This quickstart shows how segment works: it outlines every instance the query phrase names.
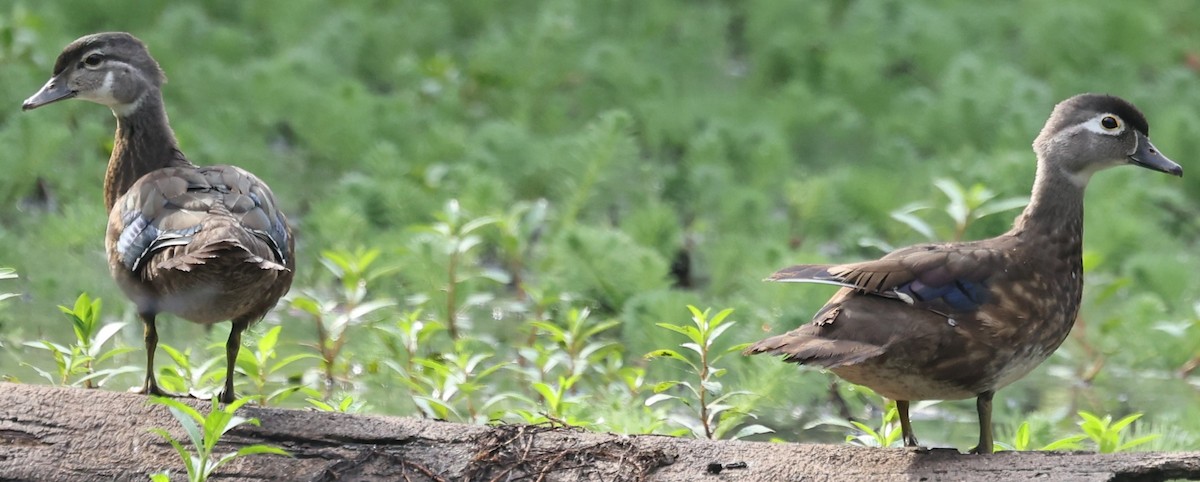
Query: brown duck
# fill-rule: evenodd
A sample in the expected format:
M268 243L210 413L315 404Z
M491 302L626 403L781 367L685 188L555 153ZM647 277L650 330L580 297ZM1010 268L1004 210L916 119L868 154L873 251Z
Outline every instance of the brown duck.
M1127 101L1108 95L1082 94L1058 103L1033 145L1038 161L1031 201L1008 232L996 238L970 242L917 245L897 250L877 260L837 265L800 265L783 269L768 277L770 281L824 283L842 287L815 316L812 322L790 332L760 341L747 348L746 354L770 353L784 356L786 361L826 368L845 380L868 387L897 402L905 446L918 446L908 416L910 400L952 400L976 397L981 434L973 453L992 453L991 403L995 391L1025 376L1053 353L1069 333L1079 309L1083 279L1081 254L1084 191L1092 173L1126 163L1182 177L1182 168L1159 152L1148 139L1149 127L1144 115Z
M268 186L250 172L230 165L196 167L180 152L165 111L161 91L165 76L143 43L129 33L101 33L83 37L69 44L57 58L51 79L22 105L25 111L65 99L78 98L109 106L117 120L115 141L105 178L105 204L110 213L105 242L112 276L136 306L145 328L147 371L142 393L164 395L155 379L154 358L157 344L156 315L168 312L190 321L208 325L231 319L233 325L228 339L226 380L219 400L228 403L235 399L233 377L242 332L272 309L280 297L288 291L294 274L294 242L286 219Z

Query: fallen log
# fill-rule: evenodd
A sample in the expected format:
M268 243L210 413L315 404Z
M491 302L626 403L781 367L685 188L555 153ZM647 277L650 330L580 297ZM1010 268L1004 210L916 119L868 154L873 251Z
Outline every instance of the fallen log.
M571 428L519 425L478 426L411 418L245 407L238 414L260 419L261 427L245 425L226 434L217 450L222 454L250 444L265 443L283 448L294 456L258 455L240 458L218 469L216 480L354 481L359 480L470 481L615 481L851 481L1018 480L1085 481L1200 479L1200 452L1099 454L1079 452L1008 452L985 456L964 455L952 450L873 449L852 446L699 440L647 435L629 436L586 432ZM146 481L149 474L169 469L177 481L183 474L183 463L172 447L148 429L162 427L181 440L186 434L164 406L148 405L144 396L108 391L0 383L0 480L72 481L93 480ZM209 410L208 401L188 400L204 414Z

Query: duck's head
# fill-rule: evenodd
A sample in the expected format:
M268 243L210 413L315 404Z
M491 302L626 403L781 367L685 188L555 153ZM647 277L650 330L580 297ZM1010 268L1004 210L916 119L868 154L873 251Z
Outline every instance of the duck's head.
M1162 154L1149 140L1149 125L1144 115L1129 102L1114 96L1098 94L1080 94L1058 103L1033 145L1044 168L1059 170L1078 186L1084 186L1096 171L1120 165L1130 164L1182 177L1182 167Z
M118 116L126 116L137 110L150 91L158 91L166 79L159 65L150 55L144 43L129 33L119 32L109 32L89 35L78 39L66 46L56 60L52 77L39 91L24 101L22 110L29 110L61 100L75 98L91 101L107 106Z

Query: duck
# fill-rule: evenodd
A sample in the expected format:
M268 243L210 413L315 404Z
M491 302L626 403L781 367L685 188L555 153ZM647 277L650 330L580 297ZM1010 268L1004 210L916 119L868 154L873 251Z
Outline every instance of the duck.
M1147 118L1131 103L1114 95L1084 93L1057 103L1032 145L1038 161L1030 201L1007 232L991 239L960 242L920 244L891 251L880 259L843 264L804 264L784 268L767 277L770 282L833 284L839 288L807 325L751 344L743 352L748 355L765 354L781 356L785 361L828 370L848 382L867 387L895 402L905 447L919 447L908 416L911 401L976 399L979 428L978 443L969 453L984 454L993 452L992 401L996 391L1022 378L1048 358L1064 342L1075 321L1080 307L1083 285L1082 243L1085 188L1094 173L1115 166L1132 165L1181 177L1184 169L1162 153L1150 142Z
M235 399L234 382L235 366L244 330L264 317L290 288L295 271L294 240L289 222L268 185L249 171L230 165L196 166L183 154L169 123L161 91L167 77L142 40L127 32L106 32L83 36L65 47L55 61L51 78L21 106L26 111L69 99L80 99L109 107L116 119L115 139L104 179L104 201L108 216L105 244L111 275L134 306L144 326L147 376L137 392L162 396L172 396L158 386L153 367L159 339L156 322L161 313L209 326L225 321L233 323L226 345L226 375L219 401L231 404Z

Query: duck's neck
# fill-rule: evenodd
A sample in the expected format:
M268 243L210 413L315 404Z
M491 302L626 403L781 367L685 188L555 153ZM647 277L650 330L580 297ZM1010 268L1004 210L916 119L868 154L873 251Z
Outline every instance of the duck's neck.
M1083 200L1087 179L1076 179L1044 162L1039 162L1030 202L1015 221L1011 232L1020 236L1034 235L1049 238L1048 241L1074 245L1078 249L1081 245L1083 222Z
M107 210L111 210L117 199L128 191L137 180L148 173L166 167L193 166L179 150L173 131L169 125L161 95L157 90L145 93L134 108L119 113L114 110L117 121L115 140L105 179L105 201Z

